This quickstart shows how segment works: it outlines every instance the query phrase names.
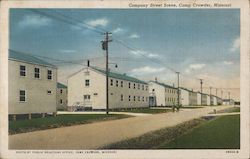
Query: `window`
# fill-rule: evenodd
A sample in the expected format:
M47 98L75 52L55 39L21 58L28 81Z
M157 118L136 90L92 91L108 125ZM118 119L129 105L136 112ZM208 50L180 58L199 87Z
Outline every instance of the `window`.
M89 100L90 99L90 95L84 95L84 100Z
M52 70L47 70L47 79L52 80Z
M129 88L131 88L131 83L129 81Z
M90 86L90 81L91 80L87 79L85 81L85 86Z
M40 78L40 69L38 68L34 68L34 74L35 72L34 77L36 78Z
M155 90L156 89L152 89L153 93Z
M26 100L26 91L24 90L20 90L19 93L19 101L21 102L25 102Z
M118 83L119 83L117 79L116 81L116 87L118 87Z
M63 92L62 88L61 90L60 88L60 94L64 93Z
M136 101L136 97L134 95L134 101Z
M47 90L47 94L50 95L52 94L52 91L51 90Z
M63 102L61 98L60 100L60 104L63 104Z
M144 90L144 85L142 85L142 90Z
M129 101L131 101L131 96L129 94Z
M140 101L140 96L138 96L138 101Z
M146 97L146 103L148 101L148 97Z
M138 89L140 89L140 84L138 84Z
M148 90L148 86L146 86L146 92Z
M20 76L26 76L26 66L20 65Z
M144 101L144 97L142 97L142 101Z
M123 95L121 93L121 101L123 101Z
M121 87L123 87L123 81L121 81Z
M136 86L134 82L134 88L133 86L134 90Z
M113 79L110 80L110 85L113 86Z

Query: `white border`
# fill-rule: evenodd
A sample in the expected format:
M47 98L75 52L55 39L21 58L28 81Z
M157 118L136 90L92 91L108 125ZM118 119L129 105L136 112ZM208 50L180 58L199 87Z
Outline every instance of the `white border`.
M116 154L109 150L108 151L112 153L101 154L79 154L74 150L74 155L70 154L56 154L57 150L49 151L51 153L40 155L42 154L17 154L12 150L8 150L8 76L8 50L9 42L8 38L9 32L9 20L8 18L9 8L128 8L128 4L131 2L136 3L161 3L165 2L178 3L181 1L165 0L154 0L150 1L136 0L99 0L94 0L92 1L88 0L84 1L78 0L73 1L65 0L53 0L49 1L45 0L25 0L15 0L11 1L0 1L0 27L1 31L0 38L0 106L1 115L0 117L1 125L1 146L0 158L106 158L110 159L115 158L193 158L249 158L249 101L250 97L249 92L250 87L249 78L250 67L249 64L249 46L250 42L249 35L249 0L216 0L218 1L210 0L204 1L193 0L195 1L187 0L182 0L188 3L212 3L216 2L223 3L231 3L231 8L240 8L241 18L241 46L240 50L241 54L241 70L240 74L241 78L240 82L241 106L241 148L237 154L233 153L226 153L226 150L128 150L130 151L122 150L115 150ZM189 8L181 8L185 10ZM60 152L66 152L65 150Z

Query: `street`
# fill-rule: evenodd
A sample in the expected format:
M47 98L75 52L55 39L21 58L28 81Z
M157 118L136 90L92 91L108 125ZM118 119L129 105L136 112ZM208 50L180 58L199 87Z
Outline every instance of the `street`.
M186 111L182 111L173 113L167 113L135 117L118 120L100 122L89 124L79 125L59 128L39 131L20 134L12 135L9 136L9 149L72 149L95 149L104 145L120 141L126 139L136 137L151 131L157 130L163 128L174 126L180 123L200 117L212 112L216 109L217 111L232 107L234 106L220 106L212 107L208 106L208 107L198 109L194 109Z

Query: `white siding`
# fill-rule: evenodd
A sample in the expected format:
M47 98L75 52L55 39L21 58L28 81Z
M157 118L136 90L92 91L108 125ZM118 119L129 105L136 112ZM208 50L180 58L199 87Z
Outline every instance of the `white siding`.
M56 69L39 65L36 65L28 63L11 60L9 60L9 114L18 114L39 113L43 113L56 112L56 89L57 73ZM19 102L19 90L26 90L26 102ZM26 76L21 78L19 70L21 65L26 66ZM38 79L34 77L34 67L40 68L40 78ZM53 75L52 80L47 80L47 70L50 69L53 71ZM50 95L46 92L49 90L52 92Z
M181 96L181 103L184 107L185 106L189 105L189 92L187 90L181 89L180 90L181 94L180 92Z
M201 93L197 93L197 105L201 105Z
M83 96L86 95L91 95L90 102L92 109L106 109L106 76L100 72L95 70L91 68L85 68L68 78L68 106L75 106L77 102L84 103ZM146 88L147 84L140 84L140 89L138 89L138 83L132 82L124 80L113 78L109 78L109 108L112 109L127 108L148 107L148 98L149 94ZM87 78L90 82L90 86L85 86L85 81ZM113 86L111 86L111 80L113 80ZM118 81L118 88L116 85L116 81ZM123 83L123 87L121 87L121 80ZM129 82L131 83L131 88L129 88ZM134 102L134 95L137 98ZM121 95L123 95L123 100L121 100ZM136 84L136 88L133 87L134 84ZM142 85L144 86L144 90L142 90ZM139 102L138 97L141 97ZM86 73L88 70L88 76ZM130 95L130 101L128 100Z

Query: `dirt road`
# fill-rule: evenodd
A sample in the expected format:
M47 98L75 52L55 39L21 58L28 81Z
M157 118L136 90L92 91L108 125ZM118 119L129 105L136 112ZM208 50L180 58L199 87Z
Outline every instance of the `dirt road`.
M215 109L218 111L226 108L230 108L232 106L218 106L214 107L209 107L184 111L179 111L181 112L158 114L145 116L141 116L117 120L101 122L74 126L60 128L45 130L27 133L12 135L9 136L9 148L12 149L65 149L95 149L101 146L115 142L134 137L139 136L145 133L167 127L173 126L186 121L196 118L200 117L207 114Z

